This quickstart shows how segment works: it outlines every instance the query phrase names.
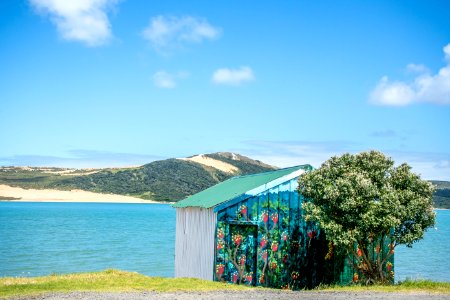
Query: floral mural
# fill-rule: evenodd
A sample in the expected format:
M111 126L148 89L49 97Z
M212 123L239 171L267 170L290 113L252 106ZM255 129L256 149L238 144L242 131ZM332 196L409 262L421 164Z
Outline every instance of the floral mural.
M218 218L216 234L215 280L242 284L291 289L312 288L321 283L333 283L338 282L346 284L359 281L359 275L353 272L350 264L355 262L341 255L326 239L324 235L316 225L303 219L301 206L303 199L296 191L297 181L295 179L218 211ZM393 273L393 259L386 263L385 269Z

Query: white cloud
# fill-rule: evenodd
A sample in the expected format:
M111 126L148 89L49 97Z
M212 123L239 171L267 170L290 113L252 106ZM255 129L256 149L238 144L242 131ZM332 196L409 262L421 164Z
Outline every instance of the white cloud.
M191 43L199 43L205 40L212 40L218 38L222 30L211 25L204 19L195 18L191 16L178 17L172 16L164 16L160 15L151 19L149 25L144 30L142 34L144 38L151 42L151 43L156 50L163 53L167 53L182 47L186 44Z
M248 82L255 80L254 74L251 68L246 66L244 66L238 69L233 69L223 68L219 69L214 72L212 77L212 81L217 84L232 85L239 85L243 83Z
M110 23L107 15L105 11L117 3L117 0L29 0L32 6L39 12L44 13L49 15L52 21L57 27L58 31L63 39L81 42L89 46L99 46L108 42L112 36Z
M409 64L406 70L419 73L412 82L394 81L389 80L387 76L384 76L370 94L369 101L374 104L392 106L404 106L415 103L431 103L445 105L450 104L450 43L443 48L446 61L446 65L435 75L429 74L428 69L422 65Z
M189 73L184 71L180 71L174 74L168 72L163 70L160 70L154 74L152 78L155 86L159 88L167 89L171 89L176 87L177 83L176 81L178 80L187 78L189 75Z
M407 65L406 70L411 73L424 73L429 72L428 68L424 65L420 64L415 64L411 63Z

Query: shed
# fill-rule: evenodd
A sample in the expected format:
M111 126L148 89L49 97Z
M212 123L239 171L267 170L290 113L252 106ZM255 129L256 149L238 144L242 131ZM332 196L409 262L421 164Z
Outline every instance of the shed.
M312 288L321 283L350 283L354 275L345 258L333 254L324 235L316 225L303 219L301 205L304 199L297 191L299 175L313 169L311 165L300 165L268 172L231 178L174 204L176 211L175 277L192 277L209 280L224 281L232 283L276 287Z

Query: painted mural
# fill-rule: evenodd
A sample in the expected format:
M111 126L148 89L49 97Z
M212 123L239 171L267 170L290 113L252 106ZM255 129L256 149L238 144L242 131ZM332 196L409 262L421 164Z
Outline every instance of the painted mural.
M353 272L352 263L359 263L358 257L350 258L339 255L327 241L324 235L316 225L303 219L301 206L303 199L297 192L297 178L218 211L218 218L215 242L215 279L232 283L290 289L312 288L321 283L333 283L338 282L346 284L359 281L359 275ZM392 258L389 262L389 270L393 270Z

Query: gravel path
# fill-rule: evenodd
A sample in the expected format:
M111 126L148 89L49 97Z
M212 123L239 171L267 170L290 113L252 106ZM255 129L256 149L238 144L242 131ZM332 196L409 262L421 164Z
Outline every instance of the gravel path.
M249 299L266 300L298 300L326 300L330 299L339 300L368 299L390 299L397 300L404 299L421 300L450 299L450 294L414 293L395 293L373 292L319 292L311 291L307 292L303 291L296 292L288 291L266 291L256 290L254 291L225 291L203 292L182 292L168 293L146 292L124 293L96 292L53 293L44 295L21 298L12 298L15 300L63 300L68 299L79 300L83 299L94 300L174 300L245 300Z

